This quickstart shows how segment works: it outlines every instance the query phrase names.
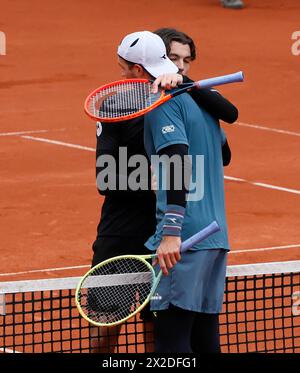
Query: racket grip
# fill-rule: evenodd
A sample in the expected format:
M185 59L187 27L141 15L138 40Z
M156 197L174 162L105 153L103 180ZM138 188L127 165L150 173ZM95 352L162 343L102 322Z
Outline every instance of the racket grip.
M244 81L244 75L242 71L239 71L239 72L222 76L206 79L195 82L194 85L198 88L208 88L220 85L222 85L236 82L240 82Z
M219 231L220 231L220 227L216 221L213 221L213 222L203 229L183 242L181 245L181 249L180 250L182 253L186 251L196 244L210 236L210 235Z

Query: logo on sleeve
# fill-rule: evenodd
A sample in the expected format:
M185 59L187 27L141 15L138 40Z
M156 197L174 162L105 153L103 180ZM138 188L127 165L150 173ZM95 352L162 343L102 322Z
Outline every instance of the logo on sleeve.
M96 132L98 138L101 134L102 132L102 126L101 122L97 122L96 125Z
M162 133L165 134L170 133L175 131L175 129L174 125L169 125L162 127Z

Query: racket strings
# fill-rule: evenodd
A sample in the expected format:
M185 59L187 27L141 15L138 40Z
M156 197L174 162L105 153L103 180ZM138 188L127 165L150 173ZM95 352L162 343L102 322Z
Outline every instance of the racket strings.
M148 108L161 97L161 91L154 95L151 91L151 86L150 82L137 82L129 81L128 83L116 84L97 91L90 100L89 109L92 114L103 119L117 118L123 116L127 116Z
M104 324L116 323L126 318L138 309L147 299L151 291L154 275L152 270L144 261L137 258L122 258L107 263L95 269L83 282L78 297L79 302L84 313L94 322Z

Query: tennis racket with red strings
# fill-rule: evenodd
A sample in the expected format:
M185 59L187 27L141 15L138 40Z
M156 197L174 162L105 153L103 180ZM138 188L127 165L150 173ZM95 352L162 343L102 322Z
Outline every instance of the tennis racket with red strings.
M89 94L85 101L84 107L85 111L89 117L97 121L104 122L116 122L135 118L145 114L174 97L193 89L208 88L236 82L241 82L245 79L242 71L236 73L207 79L181 85L177 88L171 91L159 90L155 95L152 91L152 82L146 79L128 79L116 81L102 86L98 88Z

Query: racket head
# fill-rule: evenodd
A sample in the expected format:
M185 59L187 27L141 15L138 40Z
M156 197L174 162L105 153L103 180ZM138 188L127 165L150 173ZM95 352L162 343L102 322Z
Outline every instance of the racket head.
M84 110L89 117L97 121L104 122L116 122L135 118L143 115L161 104L171 98L171 95L166 95L165 91L161 90L154 95L151 91L152 82L146 79L123 79L102 86L96 89L87 96L84 105Z
M108 327L117 325L122 323L141 311L150 300L155 290L157 282L157 277L153 267L147 260L157 256L153 255L141 256L131 255L123 255L106 260L91 268L79 282L75 294L75 302L79 312L84 319L96 326Z

